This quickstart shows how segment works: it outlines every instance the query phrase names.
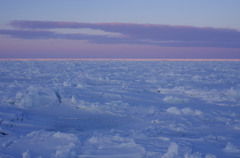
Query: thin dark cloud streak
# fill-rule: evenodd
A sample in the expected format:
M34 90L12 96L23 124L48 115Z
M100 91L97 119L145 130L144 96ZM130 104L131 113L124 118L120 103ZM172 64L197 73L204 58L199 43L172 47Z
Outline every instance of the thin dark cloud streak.
M187 47L231 47L240 48L240 31L232 29L204 28L185 26L156 25L150 24L142 24L120 23L88 23L66 22L42 21L14 21L9 24L12 26L19 29L18 32L8 32L12 36L20 38L43 38L52 38L80 40L87 40L92 43L103 44L113 44L115 43L120 44L124 43L129 44L146 44L164 46ZM87 28L100 30L108 32L117 33L121 34L123 36L115 37L94 35L78 34L60 34L50 30L55 29L81 29L83 28ZM7 34L8 31L1 30L0 29L0 34ZM24 36L24 31L27 33ZM39 32L43 31L42 34Z

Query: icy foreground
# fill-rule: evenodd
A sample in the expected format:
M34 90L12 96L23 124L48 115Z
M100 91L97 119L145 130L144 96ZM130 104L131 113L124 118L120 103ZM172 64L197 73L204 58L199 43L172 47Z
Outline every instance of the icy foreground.
M240 62L219 62L163 61L0 61L0 157L21 157L25 158L46 157L113 158L205 158L228 157L240 157Z

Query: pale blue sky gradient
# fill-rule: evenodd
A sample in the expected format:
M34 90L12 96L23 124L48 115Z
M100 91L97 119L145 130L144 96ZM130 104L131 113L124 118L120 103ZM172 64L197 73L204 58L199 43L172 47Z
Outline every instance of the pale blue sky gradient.
M0 15L1 23L6 23L13 20L22 20L65 21L88 22L116 22L139 23L164 24L173 25L183 25L213 27L219 27L240 29L240 21L239 17L240 13L240 0L164 0L87 0L50 0L33 1L21 0L11 0L3 1L0 1Z

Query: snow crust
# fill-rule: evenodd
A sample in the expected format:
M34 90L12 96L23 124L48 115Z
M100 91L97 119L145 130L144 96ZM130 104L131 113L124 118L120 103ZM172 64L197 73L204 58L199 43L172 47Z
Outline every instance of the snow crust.
M43 157L58 158L64 157L97 158L172 158L195 158L240 157L240 62L220 61L216 62L182 61L0 61L0 157L20 157L24 158Z

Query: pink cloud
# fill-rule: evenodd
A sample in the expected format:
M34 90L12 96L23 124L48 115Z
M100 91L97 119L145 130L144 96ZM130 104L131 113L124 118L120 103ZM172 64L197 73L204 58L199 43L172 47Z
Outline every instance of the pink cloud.
M180 59L187 58L234 58L240 58L240 53L239 48L225 48L203 47L161 47L153 45L124 44L93 44L76 40L58 39L40 39L36 40L22 39L4 38L6 39L0 39L0 58L64 58L176 58Z

